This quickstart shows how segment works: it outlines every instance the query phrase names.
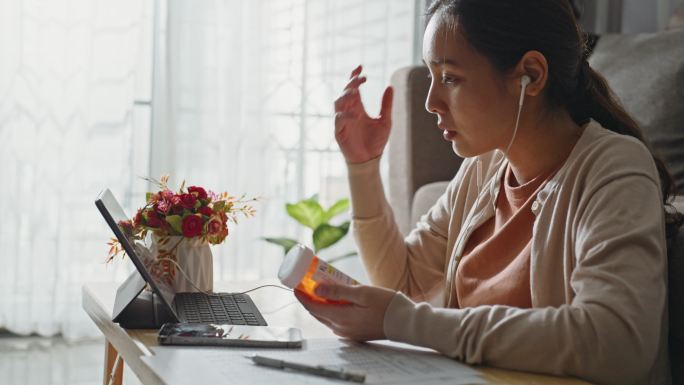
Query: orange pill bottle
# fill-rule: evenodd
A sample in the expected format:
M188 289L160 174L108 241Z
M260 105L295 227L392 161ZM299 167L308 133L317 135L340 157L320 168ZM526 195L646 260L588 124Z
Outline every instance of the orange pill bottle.
M347 285L356 285L358 282L325 261L318 258L310 248L301 244L297 244L291 248L285 257L279 269L278 276L281 282L286 286L304 293L314 300L325 303L349 303L345 301L338 301L330 300L320 297L315 294L315 288L322 282Z

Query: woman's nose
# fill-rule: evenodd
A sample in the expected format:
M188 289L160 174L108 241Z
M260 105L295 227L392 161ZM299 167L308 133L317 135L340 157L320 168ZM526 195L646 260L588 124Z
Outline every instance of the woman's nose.
M434 114L438 114L443 111L443 107L435 90L433 86L431 85L428 92L425 103L425 107L428 112Z

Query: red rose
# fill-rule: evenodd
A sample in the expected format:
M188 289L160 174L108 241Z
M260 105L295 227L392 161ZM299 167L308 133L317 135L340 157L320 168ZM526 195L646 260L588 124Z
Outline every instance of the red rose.
M181 194L180 197L181 203L184 208L188 210L189 210L193 209L196 203L197 199L194 195L190 194Z
M219 218L223 225L227 228L228 218L226 213L222 211L220 211L216 214L218 214Z
M207 225L207 239L210 243L215 244L219 244L225 240L229 233L226 223L222 223L220 219L215 218L210 221Z
M139 209L136 214L133 220L133 226L136 227L140 225L142 221L142 209Z
M123 220L118 222L119 227L125 235L125 236L129 237L133 236L134 231L132 222L129 220Z
M147 212L146 210L147 221L146 221L148 226L151 227L156 228L160 227L162 223L161 219L155 210L148 210Z
M201 187L195 186L191 186L189 187L188 188L188 192L193 195L197 197L199 199L206 200L208 196L206 190Z
M210 207L206 206L201 206L198 211L202 214L207 216L211 216L213 214L213 210Z
M182 230L183 236L189 238L200 235L202 231L202 220L199 216L195 215L188 215L183 219L182 224Z
M208 223L207 228L207 232L212 235L217 234L221 231L223 227L222 223L218 220L212 220Z

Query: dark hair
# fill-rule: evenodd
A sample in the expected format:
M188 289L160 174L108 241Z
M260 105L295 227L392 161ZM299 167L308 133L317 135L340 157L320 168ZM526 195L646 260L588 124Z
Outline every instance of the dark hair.
M624 109L613 93L604 77L592 69L586 60L590 53L587 40L576 20L574 11L569 0L435 0L429 7L426 13L427 21L441 10L458 21L458 26L471 46L486 57L499 72L506 73L513 69L526 52L536 50L544 55L548 63L547 101L551 108L565 108L576 123L581 125L593 119L609 130L637 138L651 149L637 123ZM676 185L663 160L650 150L660 177L663 204L669 206L670 199L676 195ZM668 227L678 228L684 221L684 217L670 207L666 212Z

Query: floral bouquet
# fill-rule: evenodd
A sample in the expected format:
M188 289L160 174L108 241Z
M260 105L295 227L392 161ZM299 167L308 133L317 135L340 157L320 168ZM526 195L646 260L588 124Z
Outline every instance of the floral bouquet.
M159 268L173 280L176 276L174 267L182 267L178 253L185 254L182 243L186 243L185 247L204 247L209 256L208 244L221 244L229 234L228 221L238 224L238 215L253 217L256 210L249 204L258 198L244 199L244 195L238 199L225 192L218 194L197 186L186 187L184 181L177 193L168 188L169 175L164 175L158 181L151 178L145 178L159 187L159 191L146 193L146 205L136 211L134 219L120 222L119 226L132 242L145 240L148 234L152 235L152 251ZM120 255L125 255L125 251L115 237L108 244L110 248L107 262Z

